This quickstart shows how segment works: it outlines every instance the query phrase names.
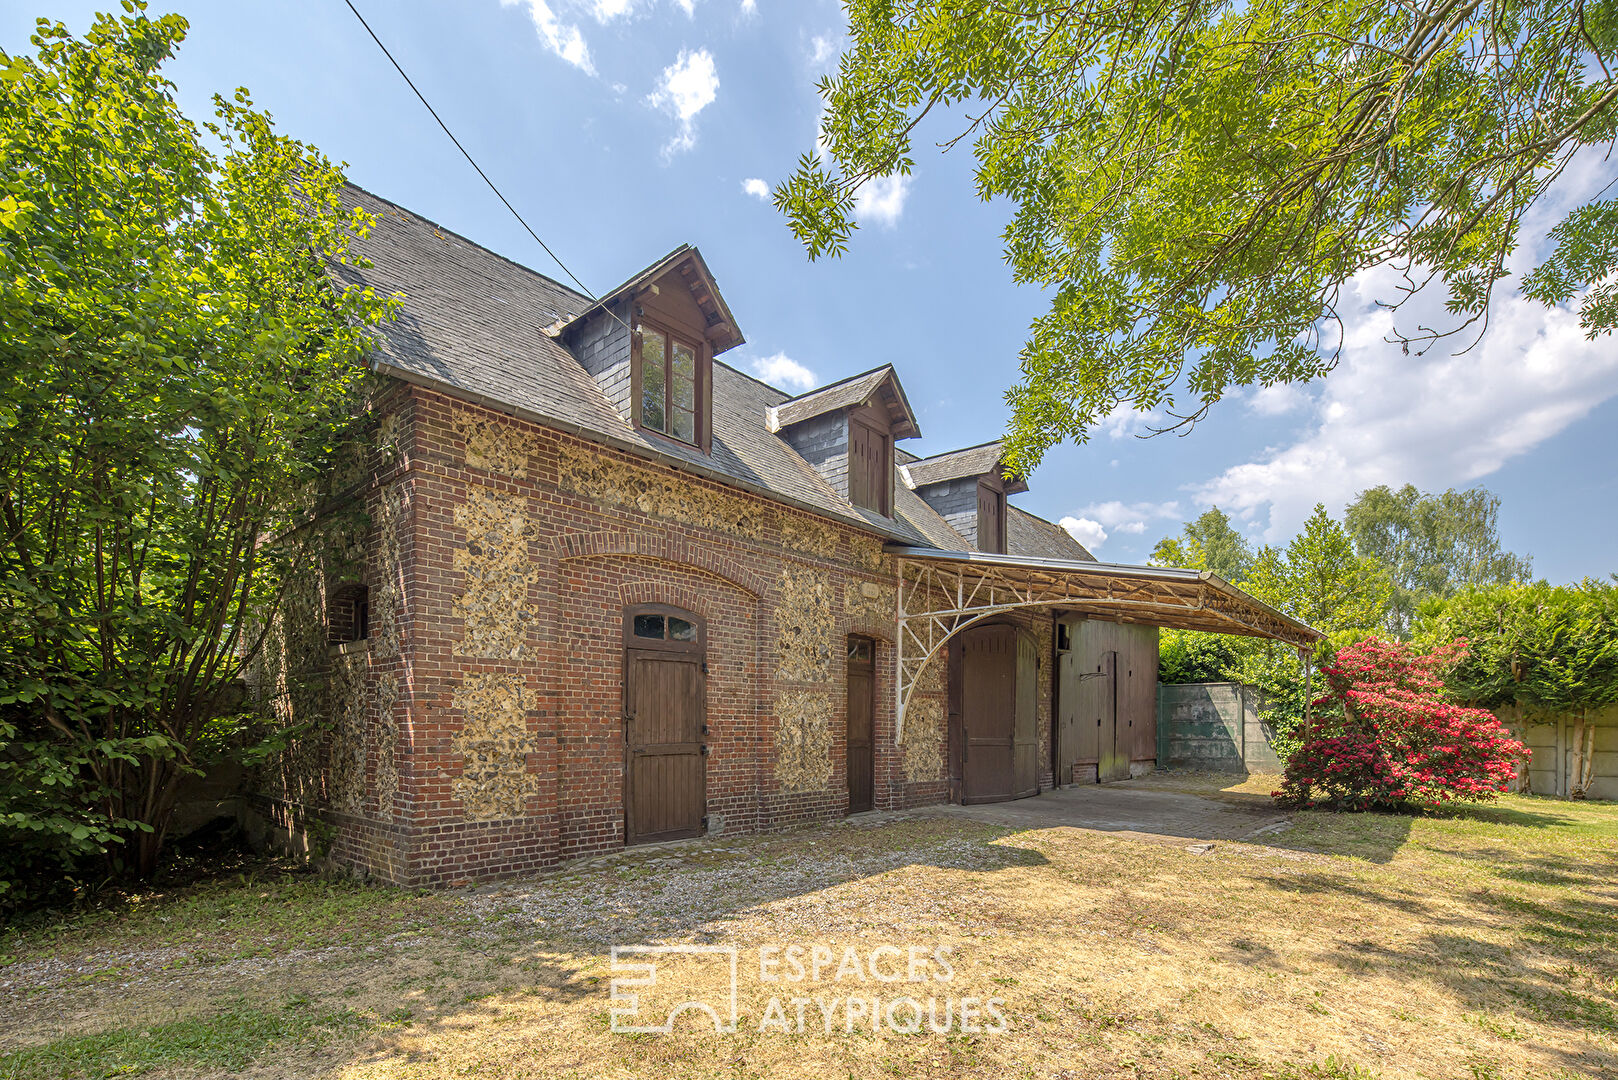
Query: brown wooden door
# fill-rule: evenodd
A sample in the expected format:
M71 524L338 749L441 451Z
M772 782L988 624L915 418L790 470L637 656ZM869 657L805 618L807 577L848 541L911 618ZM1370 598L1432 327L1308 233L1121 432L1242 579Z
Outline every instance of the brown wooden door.
M967 803L997 801L1016 797L1014 780L1017 653L1017 632L1010 626L985 626L966 631L962 638L960 653L962 760L962 801Z
M1103 782L1128 779L1130 775L1130 757L1132 742L1128 730L1120 734L1118 725L1119 699L1118 654L1114 649L1102 654L1098 670L1097 689L1094 701L1097 728L1098 768L1098 780Z
M706 809L705 682L702 646L694 619L668 609L643 609L626 619L625 704L625 816L627 844L693 837L703 832ZM691 632L690 640L654 639L649 630L673 627L672 633Z
M1037 647L1033 638L1026 634L1017 634L1015 645L1015 706L1013 732L1013 797L1025 797L1039 792L1039 745L1037 715Z
M873 809L874 775L873 736L874 722L874 643L870 638L850 637L848 650L846 759L850 814Z

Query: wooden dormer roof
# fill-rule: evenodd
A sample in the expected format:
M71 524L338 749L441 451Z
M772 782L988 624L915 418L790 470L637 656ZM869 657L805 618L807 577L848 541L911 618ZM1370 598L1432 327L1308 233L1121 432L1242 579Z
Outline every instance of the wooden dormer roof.
M715 356L746 342L698 248L683 244L604 295L594 304L557 325L556 332L625 297L632 298L676 277L689 291L706 324L704 330Z
M853 409L869 404L887 412L892 436L895 440L919 437L921 433L913 411L891 364L879 367L789 399L771 408L766 416L769 429L777 432L798 423L841 409Z
M1027 483L1019 478L1008 476L1003 463L1003 445L1001 439L921 459L900 466L901 479L913 490L953 480L992 475L1004 482L1006 494L1016 494L1027 490Z

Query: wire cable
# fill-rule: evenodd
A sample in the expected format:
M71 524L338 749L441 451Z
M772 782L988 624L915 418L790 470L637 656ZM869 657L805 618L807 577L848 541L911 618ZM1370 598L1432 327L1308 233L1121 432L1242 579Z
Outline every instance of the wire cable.
M478 174L533 239L593 303L600 304L599 300L541 238L516 209L470 154L374 31L351 0L344 0L346 5L441 128Z

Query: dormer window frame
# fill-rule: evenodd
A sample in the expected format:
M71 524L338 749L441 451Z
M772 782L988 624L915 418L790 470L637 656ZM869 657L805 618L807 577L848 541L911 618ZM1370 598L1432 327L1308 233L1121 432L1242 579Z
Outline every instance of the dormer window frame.
M639 432L708 454L711 449L711 393L713 350L704 332L662 312L649 312L639 302L633 306L634 316L631 335L631 405L633 425ZM677 404L673 391L677 350L680 345L690 350L694 358L692 430L690 439L678 433L674 412L682 407ZM647 379L645 350L647 331L657 334L664 342L661 368L655 381ZM659 426L650 422L647 413L649 383L661 383L663 424Z

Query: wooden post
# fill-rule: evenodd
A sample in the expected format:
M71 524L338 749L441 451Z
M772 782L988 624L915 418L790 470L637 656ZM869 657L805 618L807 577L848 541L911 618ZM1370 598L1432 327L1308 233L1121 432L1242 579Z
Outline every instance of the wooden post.
M1308 653L1300 650L1300 657L1303 662L1305 673L1305 703L1304 726L1304 742L1308 741L1312 734L1312 666L1310 657Z

